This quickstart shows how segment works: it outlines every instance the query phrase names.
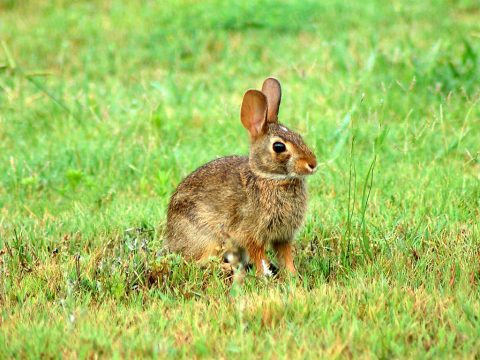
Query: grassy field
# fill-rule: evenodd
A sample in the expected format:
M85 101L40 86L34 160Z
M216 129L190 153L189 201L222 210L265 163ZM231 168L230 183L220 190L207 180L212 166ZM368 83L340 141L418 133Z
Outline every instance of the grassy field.
M256 4L242 1L26 1L2 0L0 10L0 358L108 357L311 358L325 357L406 358L460 357L479 358L480 350L480 4L475 0L368 1L263 1ZM251 272L243 285L235 284L215 260L202 267L161 252L168 198L181 179L201 164L218 156L248 153L248 138L238 116L244 90L259 86L270 74L282 80L284 95L279 120L300 132L315 151L321 166L318 173L309 179L310 201L306 223L296 240L297 278L257 279Z

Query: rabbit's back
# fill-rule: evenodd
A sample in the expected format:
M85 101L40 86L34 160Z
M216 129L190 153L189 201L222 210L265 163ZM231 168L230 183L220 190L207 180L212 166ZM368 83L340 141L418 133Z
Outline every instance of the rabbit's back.
M248 167L248 157L228 156L211 161L196 170L184 179L172 196L167 213L166 246L170 251L178 251L189 257L198 258L208 255L213 255L217 252L216 248L220 246L226 230L242 211L242 204L246 204L246 195L243 189L241 175Z

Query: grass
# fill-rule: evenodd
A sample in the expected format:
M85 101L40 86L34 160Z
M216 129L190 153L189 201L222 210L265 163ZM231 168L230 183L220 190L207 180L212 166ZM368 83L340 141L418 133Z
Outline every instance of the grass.
M445 357L479 358L480 354L480 107L479 4L475 1L302 1L227 2L217 1L19 1L0 1L0 357L179 357L300 358L335 357L422 358ZM285 93L280 115L281 121L302 133L322 164L319 173L309 179L310 201L307 220L296 241L296 263L301 277L266 280L248 276L243 286L233 284L214 259L203 268L161 251L166 205L177 183L195 168L217 156L248 152L247 136L239 121L240 99L247 88L258 87L269 74L279 77Z

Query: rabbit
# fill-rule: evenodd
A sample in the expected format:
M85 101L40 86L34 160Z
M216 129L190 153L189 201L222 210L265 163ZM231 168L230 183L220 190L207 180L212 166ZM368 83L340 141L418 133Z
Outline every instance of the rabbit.
M276 78L267 78L264 82L261 91L250 89L244 95L240 114L241 122L249 134L250 142L249 156L229 156L216 159L200 167L184 179L171 197L167 212L166 238L165 245L169 251L181 253L186 258L198 260L206 259L211 256L223 256L222 251L226 238L234 240L238 246L245 249L249 260L255 267L257 276L272 275L271 265L266 256L267 246L273 246L280 267L295 275L296 271L293 259L292 244L295 234L302 225L307 207L307 194L305 177L316 173L317 163L315 155L304 142L301 136L278 122L278 116L281 99L281 84Z

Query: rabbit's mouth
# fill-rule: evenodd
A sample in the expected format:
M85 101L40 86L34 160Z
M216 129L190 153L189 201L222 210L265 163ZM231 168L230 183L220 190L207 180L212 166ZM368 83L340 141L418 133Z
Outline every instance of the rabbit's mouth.
M317 167L312 167L311 165L307 164L306 164L297 169L295 169L295 174L296 172L297 176L305 176L312 175L317 172Z
M293 171L291 171L295 173L302 176L312 175L316 172L317 168L317 161L315 157L305 157L307 158L302 158L297 160L294 162Z

